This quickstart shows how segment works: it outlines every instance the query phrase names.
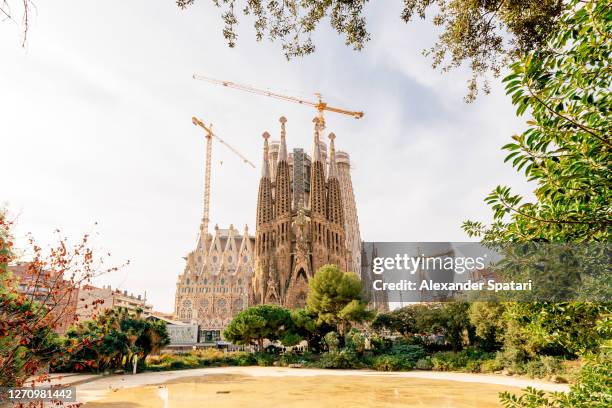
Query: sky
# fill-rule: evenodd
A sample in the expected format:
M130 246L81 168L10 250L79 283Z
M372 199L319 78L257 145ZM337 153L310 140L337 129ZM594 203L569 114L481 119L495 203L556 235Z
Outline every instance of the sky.
M44 245L53 244L55 228L74 241L84 233L95 232L94 246L102 253L111 252L107 265L120 265L129 259L130 265L97 281L146 296L156 310L172 312L176 279L184 269L183 257L194 247L203 208L204 134L190 123L193 115L213 124L215 132L258 166L254 170L221 144L213 144L211 211L211 226L243 228L246 223L254 233L255 208L264 130L279 138L279 116L286 116L288 146L311 149L314 109L193 80L194 72L309 99L318 91L330 105L365 112L363 120L329 113L326 117L327 131L336 133L336 148L349 152L353 166L352 177L363 241L468 241L460 225L466 219L489 221L492 214L482 200L498 184L510 185L517 192L529 195L530 187L506 162L501 147L524 128L527 117L517 118L499 79L493 80L492 93L468 105L463 101L470 72L463 68L442 75L420 52L434 43L438 32L429 21L401 22L401 1L381 5L374 1L365 8L371 40L361 53L346 47L343 40L324 22L315 36L317 53L287 62L278 43L256 41L249 19L241 21L237 47L229 48L223 38L220 11L207 0L201 0L188 10L180 10L173 2L68 0L37 0L26 47L21 47L20 27L10 22L0 22L0 147L3 169L0 201L15 219L17 244L23 246L28 232Z

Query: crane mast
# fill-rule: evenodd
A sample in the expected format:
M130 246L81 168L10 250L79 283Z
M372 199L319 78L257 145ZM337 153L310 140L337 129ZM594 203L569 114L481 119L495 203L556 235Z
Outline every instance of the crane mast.
M303 99L278 93L260 89L247 85L237 83L208 77L202 75L194 74L193 79L205 81L215 84L236 89L255 94L295 103L310 106L317 109L321 123L324 124L323 112L326 111L348 115L358 119L362 118L365 114L361 111L352 111L330 106L322 100L322 96L320 93L316 93L318 100L317 102L310 101Z
M212 123L208 126L203 122L194 116L192 118L192 122L195 126L199 126L205 130L206 145L205 152L206 156L205 163L204 198L203 211L203 215L200 227L201 237L208 232L209 219L210 197L211 162L212 150L212 139L213 137L230 149L234 153L240 157L245 162L255 169L255 165L247 159L238 151L218 136L212 132Z

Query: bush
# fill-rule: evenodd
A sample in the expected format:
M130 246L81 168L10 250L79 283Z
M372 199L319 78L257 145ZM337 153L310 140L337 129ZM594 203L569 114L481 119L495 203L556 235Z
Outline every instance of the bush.
M459 353L453 352L441 352L434 354L431 358L432 365L434 370L443 371L457 371L465 367L467 363L468 359L465 355Z
M255 353L254 357L258 366L271 366L273 365L275 360L275 356L272 354L264 352L257 352L259 353Z
M547 377L554 374L558 374L563 372L563 365L561 359L549 356L539 356L539 358L525 363L524 368L525 373L532 378L540 378Z
M146 368L150 371L158 371L217 366L242 366L255 365L259 362L254 354L246 352L231 352L227 353L216 349L206 349L180 354L164 354L156 356L151 356L146 359Z
M328 333L324 336L323 341L327 347L330 352L334 352L337 351L340 341L337 333L332 331Z
M352 368L360 368L362 366L357 357L352 351L346 350L339 351L333 351L322 354L321 357L317 363L316 366L320 368L345 369Z
M374 358L372 362L372 368L379 371L394 371L409 370L414 368L415 363L400 355L381 355Z
M481 372L485 373L489 373L501 371L503 369L503 365L502 365L495 359L489 359L482 361L480 366L481 370Z
M482 370L481 365L482 362L491 358L493 354L485 352L481 350L472 348L468 348L459 352L440 352L433 355L431 359L434 370L445 371L456 371L479 372Z
M522 408L602 408L612 407L612 385L610 381L610 372L612 372L612 355L608 352L601 352L600 354L590 357L582 369L576 383L570 387L570 391L566 393L549 393L529 387L525 389L525 393L519 396L506 392L500 393L500 399L503 407Z
M308 351L302 354L294 352L285 352L280 358L278 363L282 366L288 366L292 364L306 364L312 361L312 356Z
M420 370L431 370L433 367L430 356L417 361L415 367Z
M257 363L257 359L256 359L254 354L247 352L241 352L234 354L230 359L233 364L230 365L245 366L256 365Z
M481 372L481 362L478 360L468 360L465 366L465 371L468 372L473 373L477 373Z
M388 353L393 355L400 356L414 363L416 363L420 359L424 358L427 354L422 346L417 345L399 344L393 346Z

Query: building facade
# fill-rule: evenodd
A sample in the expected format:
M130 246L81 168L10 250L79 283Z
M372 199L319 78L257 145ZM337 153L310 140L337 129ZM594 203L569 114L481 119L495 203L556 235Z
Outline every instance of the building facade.
M326 146L320 139L323 125L316 117L312 153L309 157L302 149L294 149L290 156L287 151L286 134L286 119L281 117L280 143L272 143L275 149L270 149L268 132L264 133L264 152L257 204L255 246L255 269L250 292L250 303L255 304L277 304L289 307L301 307L305 305L308 289L308 283L318 268L326 264L336 264L342 270L352 269L359 274L360 268L355 268L351 255L354 249L347 247L347 242L359 242L358 228L348 231L352 236L347 240L347 229L345 215L347 204L343 200L342 171L346 177L344 189L351 188L351 193L344 192L350 201L348 207L354 208L354 198L350 181L350 172L346 169L339 170L335 152L334 133L329 133L329 160ZM351 214L352 222L357 223L356 210ZM360 249L356 254L361 255Z
M63 278L64 274L53 271L42 270L35 264L27 262L8 265L8 269L12 274L16 282L18 292L26 297L28 300L37 302L50 309L45 319L45 323L54 329L55 332L62 334L77 321L76 313L79 288L72 282Z
M232 226L228 229L221 229L216 226L213 234L207 233L200 234L195 250L187 254L184 272L177 278L174 313L176 318L182 322L199 325L200 337L209 341L219 340L223 329L237 313L248 306L248 291L250 280L253 274L253 257L254 237L250 236L246 225L242 233Z
M110 285L101 288L90 285L85 285L79 289L79 297L76 309L76 313L79 321L87 320L91 320L100 315L106 310L112 309L116 310L125 309L131 314L139 314L144 317L149 316L152 312L152 305L146 303L146 295L135 295L124 290L112 289Z

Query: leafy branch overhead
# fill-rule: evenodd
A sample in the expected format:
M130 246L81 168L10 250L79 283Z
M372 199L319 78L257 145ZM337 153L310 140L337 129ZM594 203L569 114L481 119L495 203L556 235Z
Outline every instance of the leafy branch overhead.
M544 240L553 241L605 241L609 239L612 222L610 199L612 184L609 170L612 164L611 149L611 99L609 90L612 86L609 64L612 40L612 22L608 1L575 1L559 24L559 29L551 34L543 48L528 54L511 66L511 74L505 78L506 92L510 95L519 115L526 113L531 115L527 130L520 135L513 136L513 141L502 148L509 152L506 158L518 171L523 171L529 181L535 184L535 203L524 202L523 197L512 193L509 187L499 186L485 199L492 206L494 222L490 227L478 222L468 221L463 225L469 234L483 237L488 241L505 240L517 241Z
M443 28L437 42L423 52L432 59L433 67L446 71L467 64L473 73L468 83L467 101L474 100L480 87L488 93L488 84L485 79L488 74L498 75L508 59L539 48L543 43L545 34L554 28L561 13L567 6L568 0L496 0L484 1L462 0L403 0L403 7L399 18L408 23L416 16L424 20L430 11L433 15L433 24ZM344 37L345 44L356 50L362 50L370 39L366 21L366 0L213 0L214 4L222 10L222 18L225 24L223 34L230 47L235 47L238 38L237 27L241 18L247 16L252 18L257 40L268 39L281 42L283 51L288 59L313 53L316 49L312 35L324 20L328 21L332 29ZM193 4L197 0L177 0L177 5L183 9Z

